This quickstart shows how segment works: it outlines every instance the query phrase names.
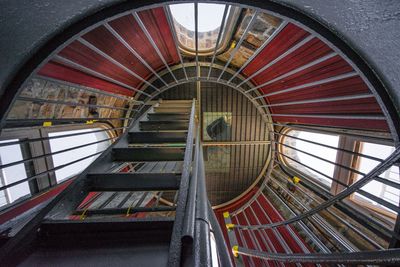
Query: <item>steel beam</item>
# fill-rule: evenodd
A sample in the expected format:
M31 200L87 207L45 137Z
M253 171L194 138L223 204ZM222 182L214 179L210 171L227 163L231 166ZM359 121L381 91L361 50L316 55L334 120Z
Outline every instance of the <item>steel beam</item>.
M157 46L151 35L137 13L136 12L132 12L132 14L134 18L138 24L141 29L144 33L149 41L153 47L168 71L169 71L176 83L178 83L178 82L175 76L171 70L168 64Z
M370 94L362 94L358 95L354 95L335 97L323 98L313 99L298 101L285 102L273 104L263 105L260 107L272 107L287 106L292 105L311 104L316 103L333 102L350 100L354 100L370 98L374 98L374 95ZM259 96L254 98L255 99L263 98L263 96Z
M144 65L165 85L167 85L167 84L152 67L148 64L146 60L143 59L139 53L135 50L124 40L122 36L121 36L106 22L105 21L104 25L107 30L124 45L135 57L139 59L142 64Z
M177 35L174 24L173 19L170 12L169 7L165 6L164 7L164 11L167 17L167 19L173 38L177 53L179 57L180 62L185 76L186 80L188 80L188 78L185 66L184 65L183 60L179 47L179 42L177 39ZM165 83L164 81L165 85L168 85Z
M283 79L292 75L319 64L334 57L338 55L337 53L333 52L324 56L293 70L279 76L273 79L259 85L258 85L251 89L246 91L246 93L253 91L266 86L275 82Z
M249 82L252 78L256 76L262 72L275 64L282 59L301 47L308 42L314 38L314 36L310 35L292 47L276 58L249 76L235 87L240 87L245 83Z
M380 245L373 239L367 235L354 225L346 220L346 218L341 218L343 217L339 216L330 210L326 208L326 212L332 216L336 218L347 227L358 234L362 238L367 241L376 248L378 249L382 249L384 248ZM305 205L310 206L306 203L301 202L295 198L295 195L287 190L288 189L284 189L284 185L287 181L287 177L282 177L281 173L276 173L275 176L279 181L279 182L278 186L283 189L287 193L297 200L295 201L301 203L301 205ZM298 190L302 192L300 193L306 195L313 201L315 201L315 203L319 204L322 202L311 195L313 194L308 193L302 188L303 184L298 184L297 187ZM301 224L304 222L298 222Z
M82 38L78 38L77 41L78 41L93 51L105 58L109 61L115 65L119 67L137 79L138 79L145 84L150 87L157 91L161 91L142 77L112 57L98 48L94 45Z
M267 45L273 41L276 36L285 28L288 23L287 21L282 21L282 22L269 38L265 40L263 44L252 54L240 68L227 82L228 83L230 83L236 76L240 74L241 71L251 63L254 59Z
M218 81L221 79L226 69L227 69L233 58L239 49L245 38L253 25L255 21L257 16L258 16L259 12L257 9L252 16L240 39L239 40L234 49L231 53L230 56L217 80Z
M342 74L337 76L331 77L317 81L304 84L296 86L282 90L262 95L262 97L267 97L284 93L292 92L295 91L300 90L311 87L316 86L322 85L328 83L342 80L358 76L359 75L355 72L349 72L351 73Z
M121 99L130 102L142 104L145 102L141 101L135 100L133 98L119 94L107 92L99 89L93 88L70 82L57 79L44 76L38 74L33 78L41 79L46 81L60 84L66 86L70 87L74 87L74 89L77 89L87 91L93 93L108 96L112 96L110 97Z
M313 118L334 119L342 119L347 120L345 119L362 120L386 120L386 116L372 115L331 115L325 114L327 115L313 114L277 114L271 113L270 115L273 117L278 117L276 116L283 117L292 117Z
M63 57L59 55L57 55L53 58L57 61L70 66L74 68L82 71L113 83L123 87L128 90L151 97L151 95L146 93L143 91L119 81L100 73L96 71L81 65L73 61Z
M133 120L130 118L98 118L95 117L91 118L60 118L52 119L54 118L40 119L10 119L6 120L4 128L13 128L24 127L43 126L44 123L50 122L51 126L65 124L69 124L74 123L72 124L82 123L107 122L108 122L112 120L118 120L122 121L127 120Z
M44 99L28 97L17 97L18 102L19 101L30 102L34 103L41 104L47 103L60 105L75 106L79 106L93 108L100 108L116 110L120 110L125 111L129 110L129 108L116 107L112 106L101 105L93 104L87 104L75 102L61 101L48 99Z
M309 263L332 264L359 265L400 265L400 249L356 252L334 253L325 254L319 253L298 253L294 254L278 253L273 253L258 251L246 248L239 247L237 252L241 255L287 263Z
M195 30L195 54L196 72L196 77L197 79L200 75L199 74L199 59L198 42L198 5L197 0L194 4L194 8Z
M209 80L211 73L212 67L214 63L218 49L222 34L224 30L223 28L225 24L226 18L228 13L229 5L225 5L224 11L220 27L216 42L216 45L213 54L207 77L207 80Z

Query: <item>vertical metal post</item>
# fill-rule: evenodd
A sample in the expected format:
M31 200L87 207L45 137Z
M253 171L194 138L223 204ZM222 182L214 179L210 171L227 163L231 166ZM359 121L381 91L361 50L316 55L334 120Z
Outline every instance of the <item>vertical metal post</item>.
M217 220L213 210L208 200L209 217L212 230L213 231L216 242L218 253L219 258L220 266L227 267L233 267L233 263L232 263L228 248L223 235L222 230Z
M196 79L199 79L200 75L199 74L199 66L198 49L198 4L196 1L194 4L194 8L195 26L195 53L196 71Z
M205 178L204 161L199 159L198 165L197 194L196 217L196 234L194 246L194 266L212 266L211 246L210 239L210 226L208 212L208 200L206 190ZM202 150L199 149L199 158L203 160L203 155Z
M230 245L231 245L231 250L233 246L238 246L239 244L237 238L236 238L234 230L229 228L229 226L233 224L230 216L229 212L224 212L223 215L225 224L228 230L228 232L227 232ZM235 260L235 264L237 267L241 267L244 266L243 263L243 258L240 260Z

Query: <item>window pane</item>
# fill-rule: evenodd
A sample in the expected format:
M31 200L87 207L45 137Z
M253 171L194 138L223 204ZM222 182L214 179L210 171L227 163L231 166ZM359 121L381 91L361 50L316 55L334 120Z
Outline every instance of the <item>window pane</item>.
M198 47L199 51L211 50L215 48L217 38L219 33L225 6L221 4L198 3ZM195 50L195 25L194 4L190 3L186 3L184 4L175 4L169 6L173 20L178 40L183 48L191 50Z
M395 205L399 205L400 195L400 191L397 189L380 182L373 180L366 185L362 187L362 191L363 190ZM362 145L361 153L367 155L373 156L378 158L383 159L387 158L394 150L394 146L389 146L378 144L363 142ZM374 168L379 164L379 162L368 158L360 157L358 170L363 173L367 174ZM379 176L393 182L400 183L399 168L395 166L392 167ZM356 199L362 200L367 202L373 205L378 206L382 208L386 208L379 204L371 200L360 194L356 193L355 195ZM358 174L356 180L363 178Z
M30 191L28 182L25 182L9 188L5 190L0 191L0 206L11 203L23 196L30 195ZM24 164L21 163L2 169L0 175L0 186L2 186L13 183L22 179L27 178ZM21 149L20 145L17 144L13 145L0 147L0 160L1 164L6 164L22 160L23 158ZM0 141L0 143L18 141L18 139L14 139L12 140Z
M198 44L199 50L207 50L214 49L215 47L220 28L225 7L225 5L217 4L211 4L199 3L198 6Z
M335 165L325 161L323 159L333 162L336 161L337 150L314 144L294 138L288 137L284 137L283 140L284 146L282 146L282 153L295 160L293 160L284 157L287 162L293 167L301 172L314 178L326 185L330 187L332 180L324 176L333 177ZM292 130L287 135L327 145L334 147L338 147L339 136L300 131ZM321 159L306 154L306 152L321 158ZM315 169L317 171L314 171L309 168Z
M55 152L69 148L107 139L108 135L104 132L90 133L92 134L78 135L64 138L50 139L51 152ZM107 148L111 141L106 141L65 152L53 155L53 162L55 167L77 160L101 151ZM60 182L77 174L84 170L89 164L97 158L99 155L93 156L58 170L55 173L57 182ZM50 137L69 134L89 132L99 129L93 128L95 129L90 129L58 132L49 134Z

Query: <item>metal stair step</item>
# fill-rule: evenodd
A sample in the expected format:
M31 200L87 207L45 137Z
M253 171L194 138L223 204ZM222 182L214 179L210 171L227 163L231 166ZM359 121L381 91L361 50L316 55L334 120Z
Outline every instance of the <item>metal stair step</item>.
M114 161L134 162L137 161L183 161L184 158L185 148L181 147L130 147L126 148L113 148L112 152Z
M184 143L186 140L187 135L187 131L168 132L152 131L143 131L141 132L129 132L129 143Z
M160 99L159 103L191 103L194 101L192 100L168 100Z
M180 103L179 102L177 103L176 103L163 102L159 103L158 107L173 107L182 108L186 108L190 109L192 105L192 103L184 103L186 102Z
M139 122L139 126L140 130L145 131L166 130L187 130L188 128L188 124L189 124L188 120L177 120L173 121L141 121Z
M108 208L93 210L78 210L73 214L76 215L81 215L84 211L86 216L95 215L112 215L127 214L128 212L131 214L138 212L160 212L175 211L177 207L173 206L159 206L157 207L138 207L116 208Z
M129 232L146 230L157 229L171 229L175 218L167 217L152 217L150 218L107 218L88 220L44 220L41 225L41 234L50 235L58 235L83 234L98 233L96 234L104 233Z
M179 188L180 176L173 173L93 173L88 175L90 191L149 191L172 190L176 190Z
M148 113L147 116L148 120L153 121L165 121L184 120L188 120L190 114L188 113L178 113L170 112L167 112L163 113Z
M154 112L159 113L188 113L190 112L190 108L182 107L155 107L153 108Z
M163 173L165 172L170 173L181 174L183 162L181 161L168 161L164 162L160 161L161 162L147 162L143 163L142 167L135 172L140 173Z

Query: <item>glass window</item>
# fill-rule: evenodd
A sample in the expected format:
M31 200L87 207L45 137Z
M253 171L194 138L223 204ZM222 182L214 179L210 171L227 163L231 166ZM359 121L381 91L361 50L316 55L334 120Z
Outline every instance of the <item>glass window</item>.
M217 38L219 33L225 7L225 5L220 4L202 3L198 3L198 47L199 51L207 51L215 49ZM195 49L195 31L194 8L194 3L186 3L184 4L174 4L169 6L173 20L178 41L183 49L194 51Z
M87 134L53 139L50 139L50 148L53 153L62 150L103 140L108 139L108 137L105 131ZM106 141L104 142L98 143L54 155L53 156L53 163L55 167L83 158L101 151L109 147L110 141ZM60 182L73 176L74 176L82 171L101 154L90 157L86 159L57 170L55 174L57 182ZM100 129L98 128L91 129L65 131L49 133L49 137L71 134L89 132Z
M332 178L333 176L335 165L307 154L305 153L309 153L332 162L336 161L337 150L335 149L325 147L321 145L331 146L336 148L338 147L339 137L338 135L332 135L302 131L292 130L286 133L289 136L284 136L282 141L283 145L281 147L282 153L288 157L283 156L283 158L289 165L302 173L311 177L319 181L323 184L330 187L332 183L332 180L324 176L325 175ZM302 140L307 140L322 144L322 145L313 144Z
M373 180L361 188L361 189L382 199L397 206L400 200L400 191L395 188L385 184L378 181ZM387 158L394 150L395 148L392 146L363 142L362 141L361 146L360 153L383 159ZM369 159L364 157L360 157L359 162L358 170L363 173L367 174L380 163L375 160ZM399 167L393 166L392 167L379 176L396 183L400 183ZM371 205L390 210L385 207L356 192L354 196L356 200L360 200L368 203ZM355 180L357 180L363 177L361 175L357 175Z
M1 191L0 192L0 206L2 206L13 202L26 195L30 195L30 190L28 182L22 183ZM0 186L7 185L21 180L27 178L26 173L25 167L23 163L15 165L1 169L0 178ZM14 145L4 146L0 147L0 161L2 165L22 160L23 158L21 147L18 143ZM0 143L9 142L14 142L19 140L17 139L10 140L0 141Z

